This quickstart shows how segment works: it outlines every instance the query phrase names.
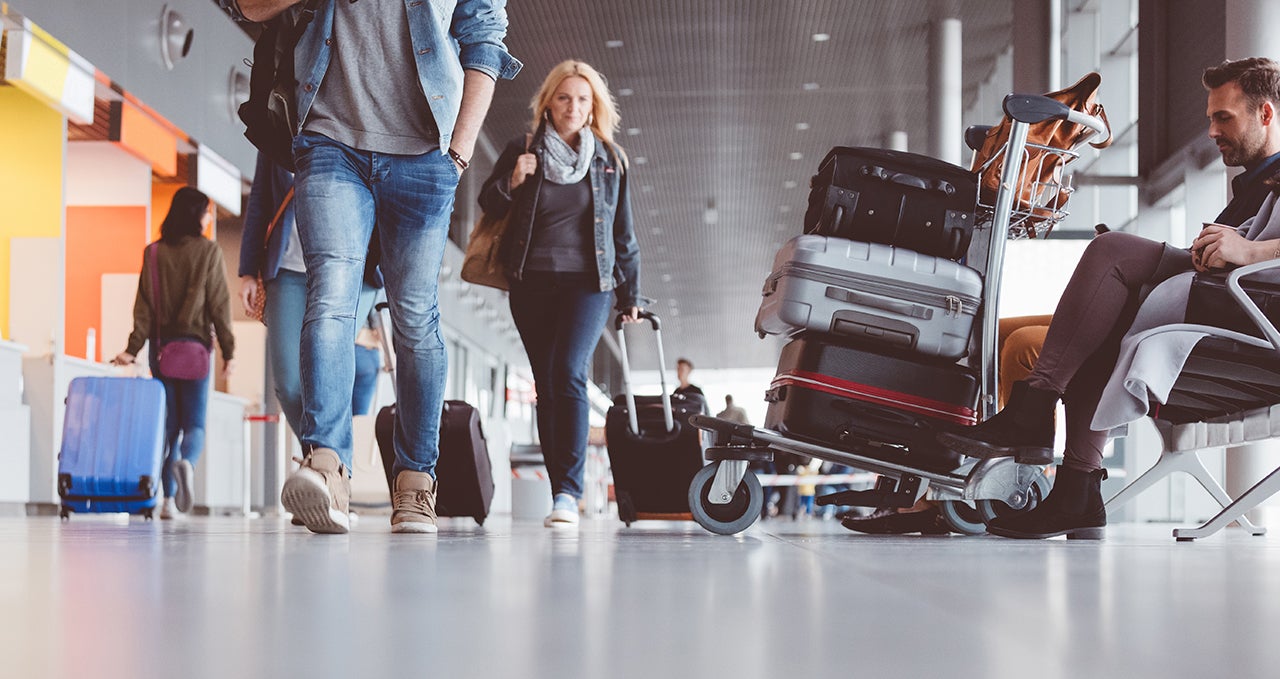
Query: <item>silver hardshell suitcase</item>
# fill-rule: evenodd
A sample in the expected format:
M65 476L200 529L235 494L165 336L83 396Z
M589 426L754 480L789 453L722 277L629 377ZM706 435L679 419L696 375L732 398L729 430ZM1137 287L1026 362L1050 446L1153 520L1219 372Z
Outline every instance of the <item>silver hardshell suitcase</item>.
M892 246L806 234L792 239L779 250L763 290L763 298L754 325L759 334L790 336L803 331L814 331L910 350L923 355L958 358L965 354L982 292L982 276L970 267L948 260Z

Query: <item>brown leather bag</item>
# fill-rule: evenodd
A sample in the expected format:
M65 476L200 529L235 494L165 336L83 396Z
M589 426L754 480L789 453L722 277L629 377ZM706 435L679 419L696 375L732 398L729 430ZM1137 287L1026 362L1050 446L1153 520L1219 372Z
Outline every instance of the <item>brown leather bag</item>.
M472 229L465 252L460 276L465 282L506 290L510 288L500 257L501 241L513 210L509 209L504 216L495 219L484 213ZM532 134L526 134L525 152L528 152Z
M1041 148L1032 148L1031 144L1066 150L1072 149L1093 132L1083 125L1059 120L1048 120L1030 126L1019 188L1014 207L1032 213L1032 220L1042 220L1065 205L1070 195L1070 191L1056 190L1052 186L1061 186L1064 156ZM994 205L1003 172L1004 159L1002 153L1009 139L1012 122L1006 115L1001 122L989 130L981 147L975 157L971 170L980 174L980 199L983 204ZM1102 105L1096 101L1101 74L1091 72L1069 87L1043 95L1057 100L1076 110L1100 118L1110 128ZM1090 145L1100 149L1111 145L1111 138L1109 134L1107 140ZM989 162L999 155L995 162Z

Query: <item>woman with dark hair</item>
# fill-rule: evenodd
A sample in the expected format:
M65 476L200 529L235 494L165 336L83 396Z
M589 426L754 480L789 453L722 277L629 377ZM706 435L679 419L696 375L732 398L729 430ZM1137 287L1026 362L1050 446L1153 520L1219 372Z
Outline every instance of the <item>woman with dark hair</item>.
M195 340L210 348L215 336L224 358L224 377L233 371L234 338L231 331L230 300L222 255L218 245L202 235L214 220L213 206L208 197L194 188L184 187L177 191L161 228L161 238L145 249L134 310L134 327L126 349L112 360L117 365L133 364L144 343L150 344L149 356L153 374L165 385L167 400L166 433L166 459L163 471L165 498L160 518L172 519L176 512L188 512L192 504L193 466L204 448L204 430L210 382L208 372L201 379L175 379L160 373L159 347L178 339Z
M532 100L534 134L522 134L508 143L478 198L487 215L498 217L511 212L501 254L510 284L510 309L532 366L537 392L537 425L553 491L553 508L544 525L572 527L578 524L578 502L582 495L589 408L586 389L591 355L610 315L610 300L628 323L636 321L646 300L639 295L640 258L628 195L626 158L614 139L619 123L617 106L602 76L586 63L566 60L553 68Z

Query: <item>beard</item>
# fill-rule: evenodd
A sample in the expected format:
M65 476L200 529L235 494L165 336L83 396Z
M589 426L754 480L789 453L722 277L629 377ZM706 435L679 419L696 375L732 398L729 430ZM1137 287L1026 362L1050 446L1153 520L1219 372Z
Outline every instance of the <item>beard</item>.
M1262 160L1266 157L1265 148L1265 132L1260 128L1246 131L1239 139L1231 140L1226 140L1227 145L1221 152L1224 164L1231 167L1248 166Z

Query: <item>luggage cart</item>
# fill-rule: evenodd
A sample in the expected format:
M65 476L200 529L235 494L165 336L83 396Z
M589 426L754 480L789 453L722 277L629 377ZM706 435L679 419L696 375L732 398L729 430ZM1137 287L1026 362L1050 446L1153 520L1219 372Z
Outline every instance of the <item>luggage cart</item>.
M885 448L893 448L893 442L842 440L839 447L789 436L782 432L730 422L706 415L693 415L690 424L715 434L716 445L706 450L707 464L696 474L689 488L690 506L695 520L710 532L728 535L747 529L760 515L765 496L760 481L748 468L749 463L771 461L775 452L815 457L881 475L874 490L843 492L824 498L833 503L906 508L923 498L937 501L945 520L961 534L983 534L987 522L1004 514L1030 510L1047 495L1050 487L1041 467L1016 463L1012 458L966 460L950 471L924 469L885 459ZM1000 187L988 205L979 191L975 232L967 261L984 276L981 316L971 343L971 366L978 370L980 385L977 408L986 420L997 411L998 366L997 339L999 293L1006 242L1010 239L1043 237L1068 214L1061 207L1071 188L1061 169L1079 156L1077 152L1027 142L1029 126L1056 119L1081 125L1087 130L1076 146L1088 141L1100 145L1110 137L1106 121L1077 111L1053 99L1038 95L1006 95L1002 108L1012 122L1007 145L983 166L984 171L1003 161ZM985 134L983 128L972 128L966 139ZM1055 172L1042 173L1046 163L1058 163Z

